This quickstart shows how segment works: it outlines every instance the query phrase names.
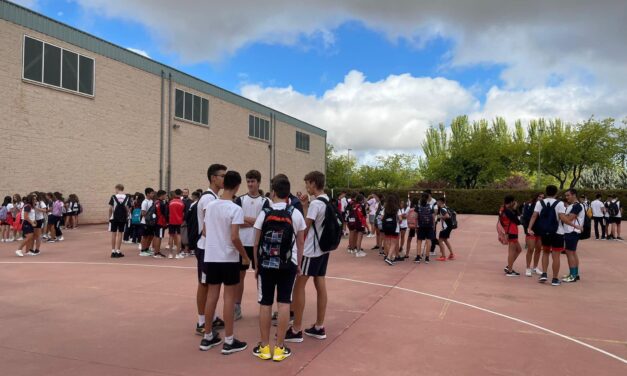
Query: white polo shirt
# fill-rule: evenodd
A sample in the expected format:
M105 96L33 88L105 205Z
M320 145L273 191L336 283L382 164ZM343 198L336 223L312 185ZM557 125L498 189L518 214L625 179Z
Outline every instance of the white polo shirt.
M322 198L329 200L328 196L326 194L322 194L310 202L306 218L313 221L312 225L309 230L305 241L304 252L304 256L309 257L318 257L323 255L325 253L320 249L313 227L314 225L320 237L322 233L322 225L325 217L326 207L325 203L317 198Z
M205 252L204 257L204 262L212 262L227 263L239 262L239 253L231 241L231 225L240 225L244 223L244 219L242 208L229 200L217 199L219 200L212 200L205 208L204 222L206 229L206 237L203 243Z

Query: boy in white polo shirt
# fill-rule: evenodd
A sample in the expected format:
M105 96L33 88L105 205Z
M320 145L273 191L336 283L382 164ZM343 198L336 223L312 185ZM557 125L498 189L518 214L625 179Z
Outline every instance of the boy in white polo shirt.
M250 262L239 236L239 228L244 222L243 210L233 202L241 183L241 175L235 171L228 171L224 177L224 188L222 196L218 200L214 200L206 206L205 211L203 234L204 238L204 258L203 271L201 283L208 284L207 303L205 313L205 322L212 320L220 295L221 286L224 285L223 310L225 325L225 336L223 348L221 352L226 355L245 350L248 345L234 338L233 330L234 322L234 306L238 284L240 279L240 266L239 257L243 259L243 264L249 264ZM200 350L205 351L223 342L219 334L212 331L206 331L200 345Z

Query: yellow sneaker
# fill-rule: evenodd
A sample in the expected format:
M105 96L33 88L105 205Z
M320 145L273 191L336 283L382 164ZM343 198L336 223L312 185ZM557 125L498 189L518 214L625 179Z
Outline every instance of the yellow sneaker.
M270 347L269 345L263 346L260 342L253 350L253 355L263 360L268 360L272 358L272 356L270 352Z
M273 361L279 362L287 358L292 354L290 349L289 348L284 346L283 348L276 346L275 345L274 350Z

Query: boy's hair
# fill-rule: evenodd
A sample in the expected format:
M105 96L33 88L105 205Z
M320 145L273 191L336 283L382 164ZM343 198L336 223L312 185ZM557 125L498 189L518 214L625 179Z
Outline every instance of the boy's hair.
M207 177L209 182L211 182L211 177L215 175L218 171L222 170L226 171L227 169L227 167L221 164L214 164L210 165L207 171Z
M183 192L181 189L176 189L174 192L176 196L181 196Z
M144 192L146 196L147 196L155 191L153 190L155 189L153 189L149 187L147 187Z
M428 194L430 197L432 194L432 190L430 189L426 189L424 192Z
M411 206L414 207L418 205L419 204L419 200L418 197L412 197L411 200Z
M558 189L555 185L549 185L546 187L546 191L545 191L547 196L552 197L556 196Z
M261 182L261 173L257 170L251 170L247 172L245 176L247 180L256 180L257 182Z
M122 184L117 184L115 187L116 190L123 192L125 188L124 187Z
M572 188L571 188L566 191L566 192L570 193L570 194L575 196L576 198L578 194L576 189Z
M304 176L304 181L314 183L314 184L318 190L323 190L325 185L325 175L321 172L317 171L313 171Z
M441 202L445 204L446 204L446 198L444 197L440 197L436 200Z
M167 194L168 193L164 190L159 190L157 193L157 197L162 197L162 196Z
M194 191L191 193L192 197L199 198L200 198L200 194L201 195L198 191Z
M291 185L288 179L284 178L278 178L276 177L272 179L272 186L271 188L272 190L278 198L282 199L286 199L289 195L291 189Z
M512 195L506 195L504 198L504 205L508 205L515 201L515 197Z
M601 199L602 195L599 193L598 193L595 195L596 199Z
M224 189L229 190L231 190L235 188L241 184L242 178L241 180L241 175L236 171L229 171L225 174L224 181Z
M201 195L203 194L201 193L205 192L201 189L198 189L194 191L198 193Z
M271 179L271 184L274 179L285 179L289 180L289 179L285 174L281 173L280 173L276 175Z
M364 199L364 195L360 193L361 194L357 194L355 200L359 203L363 203L365 198Z
M425 192L421 193L420 201L420 205L422 206L426 206L428 204L428 200L429 194Z

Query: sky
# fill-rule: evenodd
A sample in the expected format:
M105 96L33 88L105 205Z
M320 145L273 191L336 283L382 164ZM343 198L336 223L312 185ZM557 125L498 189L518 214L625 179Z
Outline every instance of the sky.
M16 2L38 12L308 122L328 131L328 141L342 154L350 147L362 163L370 163L376 156L399 152L421 154L420 145L428 128L466 114L472 119L503 117L510 121L557 117L570 122L582 121L590 117L624 119L627 115L627 0L537 0L515 1L489 0L319 0L315 1L251 0L232 0L228 2L205 0L22 0Z

